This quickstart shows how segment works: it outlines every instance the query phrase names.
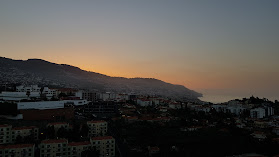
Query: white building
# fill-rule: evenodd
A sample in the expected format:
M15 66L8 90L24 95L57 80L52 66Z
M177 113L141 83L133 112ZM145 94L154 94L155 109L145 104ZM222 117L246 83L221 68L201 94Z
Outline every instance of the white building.
M34 157L34 155L35 145L33 144L15 144L17 145L12 145L0 146L0 156L3 157Z
M250 117L253 118L264 118L265 116L265 109L263 108L253 108L255 109L251 109L250 112Z
M89 127L88 135L91 136L104 136L107 132L107 122L105 121L88 121L87 123L88 129Z
M26 86L21 85L16 87L16 92L40 92L40 90L41 88L37 86L39 85L34 85Z
M73 142L68 144L68 157L80 157L83 151L88 150L90 150L91 146L91 143L89 141L85 141L83 142Z
M169 104L169 108L174 109L181 109L182 107L182 105L180 103L176 102L170 102Z
M89 103L87 100L64 100L62 101L66 104L71 104L75 106L80 106L85 105Z
M42 91L42 94L46 96L47 99L52 99L50 98L55 97L55 99L58 95L58 93L56 89L51 89L47 87L44 87Z
M16 104L19 106L17 106L19 110L28 109L41 109L39 110L48 109L53 109L64 108L64 101L39 101L37 102L20 102Z
M216 105L212 105L212 109L213 108L218 112L225 112L227 107L227 105L222 105L218 104Z
M33 139L38 140L39 130L40 129L34 126L30 126L28 127L18 127L12 128L11 137L12 142L16 142L17 135L18 136L24 137L28 136L32 136Z
M98 98L97 97L97 93L95 92L86 91L82 90L80 90L76 92L75 95L75 96L81 98L79 99L84 99L91 102L95 102Z
M152 101L148 99L140 98L137 99L137 104L140 106L151 106L152 105Z
M117 94L108 92L104 93L100 93L99 98L100 96L100 100L101 99L104 101L111 101L116 100L116 98Z
M100 137L93 137L90 139L91 145L92 143L93 148L97 148L95 149L100 152L100 157L114 157L115 155L115 139L111 136L104 136Z
M274 115L274 108L272 107L266 106L264 107L266 112L265 111L265 115L266 117Z
M10 125L6 125L6 124L4 125L0 125L0 144L4 144L11 143L11 132L12 126Z
M242 114L245 110L245 108L237 105L238 106L229 106L226 108L226 112L232 113L233 114L238 115Z
M69 142L65 139L47 139L49 140L44 140L39 144L40 154L41 157L48 157L46 156L53 157L66 157L70 156L70 155L67 149L68 143Z
M6 92L2 91L4 92L0 93L0 99L7 101L20 101L26 99L36 98L40 98L40 92L28 92L28 95L27 92Z

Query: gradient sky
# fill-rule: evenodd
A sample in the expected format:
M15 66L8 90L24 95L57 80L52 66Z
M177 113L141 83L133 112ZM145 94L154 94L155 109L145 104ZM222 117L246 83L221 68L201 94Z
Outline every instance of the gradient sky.
M279 98L279 0L234 0L230 1L224 0L213 0L209 1L195 0L191 1L177 0L146 0L132 1L128 0L110 1L105 0L93 1L86 0L82 1L56 0L39 1L35 0L2 0L0 4L0 56L16 59L41 58L52 62L69 64L88 70L113 76L157 78L175 84L181 84L189 88L200 91L213 90L218 94L228 91L231 95L236 94L244 95L251 94L273 98Z

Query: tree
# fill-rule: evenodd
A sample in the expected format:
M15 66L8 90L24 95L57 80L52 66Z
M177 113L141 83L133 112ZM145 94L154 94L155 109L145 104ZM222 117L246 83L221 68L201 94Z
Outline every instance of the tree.
M55 131L54 126L49 126L47 129L46 133L46 137L50 139L54 138L55 136Z
M22 136L18 135L17 136L15 142L16 143L18 144L23 142L23 140Z
M29 99L30 93L31 95L30 91L27 91L26 94L28 97Z
M66 137L68 132L67 131L64 127L62 127L58 129L57 133L57 137L64 138Z
M83 124L81 129L80 134L81 136L86 137L88 136L89 129L87 125L85 124Z
M100 156L99 150L98 152L96 149L89 148L91 149L87 150L86 150L81 153L81 157L95 157L96 155L96 157Z

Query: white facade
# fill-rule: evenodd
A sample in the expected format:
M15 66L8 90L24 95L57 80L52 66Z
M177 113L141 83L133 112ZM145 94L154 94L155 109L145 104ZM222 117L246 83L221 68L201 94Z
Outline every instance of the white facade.
M26 86L20 85L22 86L17 86L16 89L17 92L40 92L40 90L41 88L37 86L39 85L34 85Z
M115 100L116 99L116 95L117 94L108 92L106 93L101 93L100 95L100 99L104 100L102 101L106 101Z
M226 110L226 111L236 115L239 115L244 112L242 111L246 111L244 110L246 109L240 106L228 106Z
M64 101L40 101L38 102L20 102L16 104L19 106L17 106L19 110L26 109L42 109L40 110L47 109L51 109L64 108Z
M11 143L11 132L12 126L10 125L0 125L0 144L4 144Z
M137 104L141 106L151 106L152 105L152 101L147 99L137 99Z
M65 104L66 103L72 104L76 106L80 106L85 105L89 103L87 100L63 100Z
M27 92L3 92L1 93L0 94L0 99L2 99L6 101L20 101L25 99L34 98L40 98L40 93L38 92L32 92L28 93L30 94L28 97Z
M274 111L273 107L265 107L266 112L266 116L270 116L274 115Z
M181 104L179 103L171 102L173 103L169 103L169 108L174 109L181 109Z
M42 93L43 94L49 99L51 99L53 97L57 97L58 93L57 95L57 90L55 89L51 89L47 87L44 87Z
M99 150L100 156L98 157L115 157L115 139L113 137L109 136L105 136L101 137L92 137L90 140L91 143L93 147L95 147L98 152Z
M250 117L253 118L264 118L265 116L265 109L261 108L254 108L256 109L251 109L250 112Z
M212 105L212 109L213 108L218 112L225 112L227 107L227 105Z

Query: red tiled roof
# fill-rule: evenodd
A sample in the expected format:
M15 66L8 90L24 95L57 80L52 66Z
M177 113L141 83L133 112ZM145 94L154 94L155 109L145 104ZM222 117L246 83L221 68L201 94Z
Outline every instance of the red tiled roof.
M76 146L84 145L88 145L92 144L88 141L83 141L85 142L74 142L67 144L70 146Z
M2 124L4 125L0 125L0 127L8 127L12 125Z
M72 91L77 91L79 90L68 88L61 88L56 90L61 91L65 91L63 92Z
M133 120L138 119L138 117L127 117L128 120Z
M103 136L101 137L93 137L90 139L95 140L101 140L114 139L112 136Z
M87 121L87 123L103 123L107 121L99 120L101 121Z
M24 130L38 128L34 126L30 126L28 127L22 126L24 127L16 127L11 129L14 130Z
M66 122L54 122L52 123L47 124L50 125L56 125L65 124L69 124Z
M50 139L48 140L43 140L41 143L47 144L52 143L63 143L68 141L65 139Z
M35 145L33 144L18 144L14 145L10 145L2 146L4 145L0 146L0 149L10 149L21 148L25 148L29 147L27 148L32 147Z
M160 148L158 147L150 147L150 150L153 151L160 151Z
M153 120L153 118L149 117L141 117L140 120L148 120L146 121L150 120Z

